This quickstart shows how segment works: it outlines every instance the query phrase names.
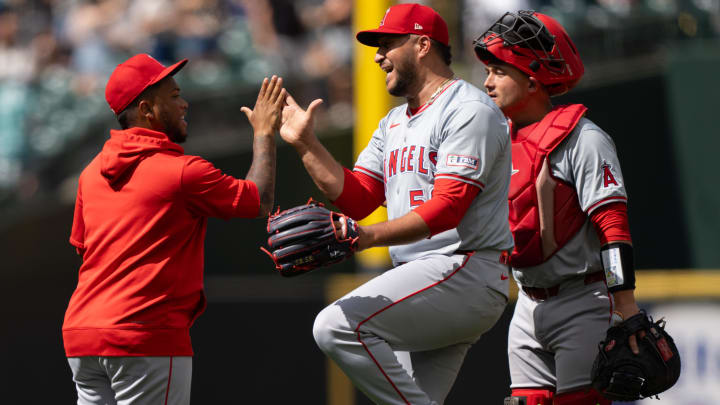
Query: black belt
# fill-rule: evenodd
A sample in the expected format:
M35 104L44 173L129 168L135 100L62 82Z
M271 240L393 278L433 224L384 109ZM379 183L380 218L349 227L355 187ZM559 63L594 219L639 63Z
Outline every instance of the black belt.
M508 264L509 262L510 253L506 251L502 251L499 255L498 258L498 262L504 264ZM453 253L456 254L460 254L464 255L471 254L475 252L474 250L457 250Z
M538 301L543 301L558 295L560 286L560 283L554 286L545 288L539 287L530 287L522 286L522 290L531 298ZM584 284L586 285L605 280L604 271L596 271L598 272L589 273L584 276Z

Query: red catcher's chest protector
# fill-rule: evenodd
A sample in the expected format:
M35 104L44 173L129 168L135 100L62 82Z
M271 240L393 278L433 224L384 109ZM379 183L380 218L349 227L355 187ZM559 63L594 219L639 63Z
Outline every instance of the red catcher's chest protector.
M580 206L575 188L561 180L553 177L549 165L548 156L572 131L587 109L584 105L577 104L556 107L539 122L521 129L512 135L512 171L509 196L509 220L515 244L510 260L512 266L518 268L534 266L543 263L570 240L581 228L587 217Z

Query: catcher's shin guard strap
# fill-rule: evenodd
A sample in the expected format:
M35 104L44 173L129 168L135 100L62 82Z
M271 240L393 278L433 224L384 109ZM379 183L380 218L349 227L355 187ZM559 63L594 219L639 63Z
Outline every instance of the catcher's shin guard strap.
M553 400L553 405L611 405L612 401L600 395L595 389L589 388L584 388L579 390L557 394L555 396Z
M601 247L601 257L608 288L610 292L633 289L635 288L635 275L633 253L633 247L625 243L611 243Z
M550 389L540 388L524 388L520 389L512 389L511 396L504 399L504 405L552 405L553 399L554 391Z

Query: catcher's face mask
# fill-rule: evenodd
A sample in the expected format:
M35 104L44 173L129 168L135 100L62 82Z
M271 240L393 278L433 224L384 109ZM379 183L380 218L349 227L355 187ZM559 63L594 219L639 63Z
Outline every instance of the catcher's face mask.
M550 95L559 95L568 91L577 84L584 72L584 66L574 45L562 26L551 17L532 11L523 11L516 14L509 12L500 17L490 28L474 41L475 53L483 63L488 64L494 59L510 64L528 75L534 77L547 88Z

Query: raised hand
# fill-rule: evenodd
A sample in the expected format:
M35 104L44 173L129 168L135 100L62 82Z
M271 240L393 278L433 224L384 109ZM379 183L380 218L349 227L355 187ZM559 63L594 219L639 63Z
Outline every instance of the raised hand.
M287 94L286 90L282 87L283 79L274 75L270 80L264 77L255 105L253 109L243 106L241 110L247 117L256 135L267 135L272 134L280 128L282 112Z
M307 143L311 139L314 123L314 117L316 109L324 101L321 99L316 99L308 106L307 110L303 110L297 103L289 93L286 98L286 104L282 112L282 123L280 129L280 134L283 140L292 145L297 147Z

